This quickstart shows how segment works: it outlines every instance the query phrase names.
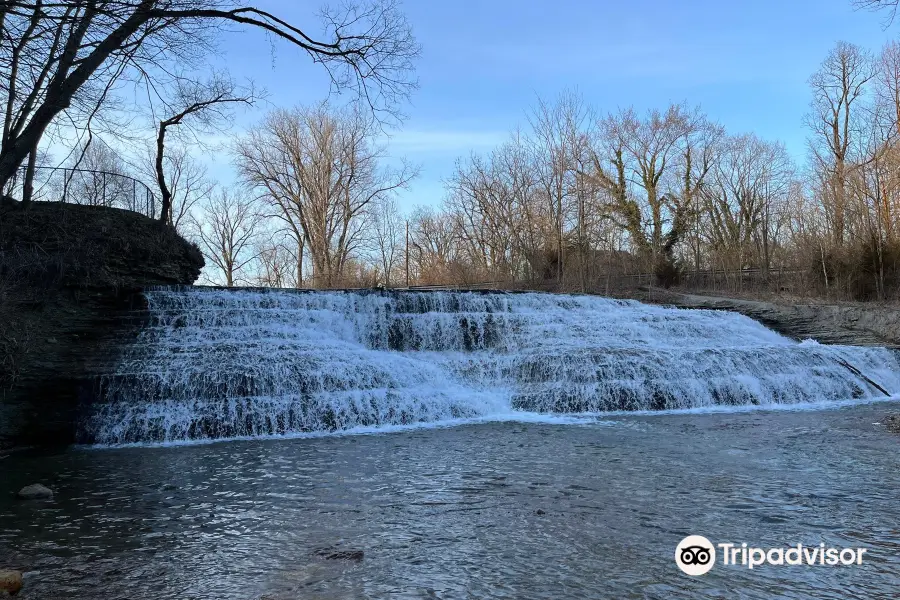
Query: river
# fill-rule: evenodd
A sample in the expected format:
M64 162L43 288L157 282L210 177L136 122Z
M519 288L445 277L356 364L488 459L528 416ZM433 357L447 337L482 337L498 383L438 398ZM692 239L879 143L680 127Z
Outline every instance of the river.
M98 449L81 446L53 456L17 453L0 460L0 548L14 549L28 570L22 599L72 597L113 598L563 598L894 598L900 572L900 477L896 438L875 423L892 407L885 403L857 403L831 408L813 405L776 410L743 409L629 414L562 419L479 421L448 426L425 426L375 434L310 435L306 437ZM713 540L769 548L801 544L867 548L862 565L745 567L717 564L708 574L694 578L679 572L674 559L675 544L691 533ZM38 480L56 491L53 502L14 501L14 491Z

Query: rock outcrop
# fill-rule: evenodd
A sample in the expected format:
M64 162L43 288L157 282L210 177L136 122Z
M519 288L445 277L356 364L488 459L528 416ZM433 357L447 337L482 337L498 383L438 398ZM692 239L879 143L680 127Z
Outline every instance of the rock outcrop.
M96 394L96 375L107 370L114 361L121 343L135 334L138 325L128 311L141 305L140 289L147 286L194 283L204 263L200 250L180 237L172 228L134 212L105 207L36 202L26 205L11 202L0 206L0 447L18 445L66 445L73 441L79 404Z
M900 414L889 414L882 419L881 424L884 425L887 430L893 433L900 433Z
M746 315L785 335L799 340L812 339L824 344L833 344L900 348L900 310L895 306L872 303L849 303L832 304L821 302L799 303L783 303L679 293L654 289L652 295L639 299L686 308L729 310Z

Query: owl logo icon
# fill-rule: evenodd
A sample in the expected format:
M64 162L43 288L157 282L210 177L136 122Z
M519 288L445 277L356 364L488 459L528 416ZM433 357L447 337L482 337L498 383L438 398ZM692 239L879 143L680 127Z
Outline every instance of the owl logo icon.
M692 576L699 576L705 574L711 570L715 563L715 548L712 542L702 536L692 535L685 538L677 545L675 553L675 561L679 568L685 573Z

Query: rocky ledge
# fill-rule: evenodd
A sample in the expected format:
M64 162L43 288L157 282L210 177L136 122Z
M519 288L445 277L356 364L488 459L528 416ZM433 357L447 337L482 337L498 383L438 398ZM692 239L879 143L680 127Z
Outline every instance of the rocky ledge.
M885 427L889 431L895 433L900 433L900 414L889 414L884 417L881 422Z
M94 393L92 382L114 360L120 342L135 334L138 324L126 315L142 301L138 291L145 286L194 283L204 263L198 248L181 238L172 228L137 213L114 208L38 202L26 206L9 202L0 204L0 447L19 445L64 445L72 442L79 403Z
M888 304L868 303L791 303L784 301L762 301L690 294L653 289L652 293L644 291L641 300L687 308L729 310L748 316L789 337L800 340L812 339L824 344L833 344L900 348L900 306Z

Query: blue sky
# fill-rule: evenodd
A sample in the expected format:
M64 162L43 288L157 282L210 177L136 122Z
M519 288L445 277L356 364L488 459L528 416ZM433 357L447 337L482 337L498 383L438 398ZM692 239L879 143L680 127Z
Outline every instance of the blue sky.
M838 40L853 42L875 51L900 32L900 25L884 31L882 15L854 10L849 0L647 0L616 1L560 0L545 2L498 0L407 1L402 5L423 51L416 70L420 85L405 110L409 117L388 143L388 151L395 159L404 156L421 166L421 175L400 198L401 207L439 203L443 196L442 180L452 173L455 159L473 152L485 152L503 141L516 126L523 124L537 97L553 98L566 89L577 89L589 105L603 113L630 106L641 110L683 101L698 106L732 133L754 132L766 139L782 141L799 161L805 156L805 131L802 121L810 100L806 81ZM328 83L322 70L290 46L247 31L226 35L224 60L235 77L250 78L269 91L269 103L282 106L317 102L328 94ZM318 2L271 0L258 3L296 25L318 32ZM227 152L209 158L213 174L225 183L233 177ZM268 106L262 105L237 117L235 132L260 118Z

